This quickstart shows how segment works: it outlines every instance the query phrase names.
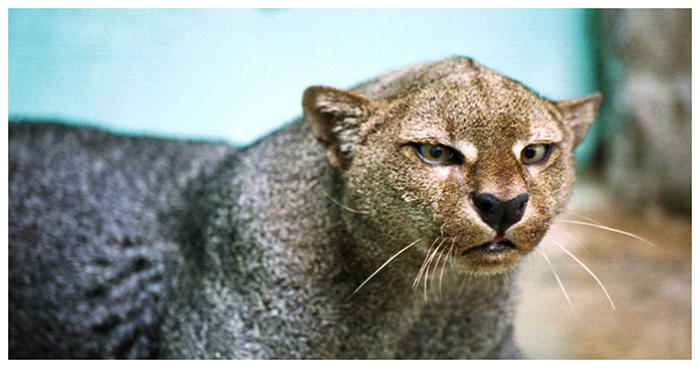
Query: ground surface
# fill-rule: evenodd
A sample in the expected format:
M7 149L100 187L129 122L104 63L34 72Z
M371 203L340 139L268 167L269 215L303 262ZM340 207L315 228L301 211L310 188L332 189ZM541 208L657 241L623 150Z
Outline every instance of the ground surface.
M614 209L615 198L594 185L584 183L579 185L569 207L572 212L595 220L604 225L636 234L652 242L657 248L623 235L578 224L566 223L564 219L586 222L590 221L570 213L561 217L540 248L548 257L559 276L571 300L573 310L569 305L552 271L541 254L533 253L525 259L520 276L520 300L516 322L516 338L525 355L530 358L562 358L645 359L650 358L691 359L691 220L651 210L633 212ZM559 247L557 243L562 245L585 264L603 283L616 306L614 311L603 291L591 275Z

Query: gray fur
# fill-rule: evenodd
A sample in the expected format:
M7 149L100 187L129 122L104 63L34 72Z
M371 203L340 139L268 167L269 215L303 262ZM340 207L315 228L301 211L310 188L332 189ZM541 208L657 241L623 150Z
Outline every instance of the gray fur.
M445 261L432 267L441 277L430 278L429 293L411 285L426 252L405 252L351 297L352 292L388 258L408 243L382 238L381 220L340 207L347 189L346 178L329 165L324 148L315 140L308 123L303 118L241 150L222 144L130 137L58 124L10 123L10 358L18 358L434 358L514 358L520 356L512 341L515 269L489 276L467 276ZM355 89L372 98L388 98L416 88L418 82L441 77L421 65L385 75ZM443 69L463 68L463 60L444 63Z
M181 226L181 209L185 204L184 192L197 183L195 179L210 173L224 158L236 150L221 144L167 141L161 139L124 137L88 128L79 128L58 124L28 123L11 123L9 130L10 181L9 204L10 358L45 358L148 357L157 353L155 323L159 318L166 282L172 273L166 266L166 260L179 258L177 229Z

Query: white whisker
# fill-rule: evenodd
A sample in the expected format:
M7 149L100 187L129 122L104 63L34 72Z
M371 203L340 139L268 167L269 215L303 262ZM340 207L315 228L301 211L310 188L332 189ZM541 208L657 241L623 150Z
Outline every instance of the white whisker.
M437 243L440 238L436 237L435 241L432 243L427 252L423 262L415 279L413 285L414 287L418 287L420 280L422 274L425 269L426 266L431 253L433 248Z
M463 288L465 284L466 280L469 275L467 272L464 277L459 289L458 294L459 295L461 295Z
M562 282L552 264L545 253L541 250L539 248L535 248L535 249L538 253L542 255L546 262L549 266L553 273L566 299L572 310L574 310L574 307L568 295Z
M455 267L454 262L456 255L456 248L455 250L455 254L452 254L451 258L450 256L450 262L451 268L453 272L456 272L456 268ZM453 249L456 238L456 237L453 237L452 242L452 244L451 249L452 247Z
M451 253L454 246L454 239L453 237L453 241L447 253L447 256L444 261L442 269L440 273L439 288L439 296L442 301L442 291L441 293L442 287L442 283L445 267L447 263L448 259L451 259Z
M445 249L442 249L436 261L436 267L433 268L433 270L430 281L430 286L432 286L432 284L435 278L435 274L439 266L439 263L442 258L445 254Z
M369 281L393 260L401 254L416 244L420 242L424 238L420 238L402 249L396 253L396 254L391 257L383 264L372 274L348 297L348 299L352 297L354 295Z
M616 308L613 301L604 285L599 279L586 265L570 252L557 240L554 237L553 239L556 245L560 248L566 253L580 265L592 276L602 289L611 305L612 309L615 310Z
M570 239L574 241L574 242L585 250L587 254L590 254L590 252L586 246L581 242L577 239L575 238L567 232L562 228L560 228L550 223L550 227L559 231L560 231L566 236Z
M576 213L573 212L565 209L563 212L592 222L599 225L601 225L603 224L589 217Z
M654 244L634 234L620 230L600 225L583 222L570 220L561 219L558 221L586 226L588 226L617 233L628 236L641 241L655 248L658 248Z
M435 249L435 250L429 259L428 262L426 269L424 273L424 301L427 302L427 283L430 269L430 265L435 256L440 249L444 242L444 238Z
M319 188L322 193L330 199L333 203L350 212L359 214L368 215L369 215L369 213L353 209L346 206L339 202L328 194L323 189Z

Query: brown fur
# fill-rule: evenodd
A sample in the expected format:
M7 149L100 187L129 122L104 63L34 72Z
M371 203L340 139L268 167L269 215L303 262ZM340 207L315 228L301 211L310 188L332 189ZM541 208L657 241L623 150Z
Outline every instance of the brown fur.
M339 171L345 181L345 206L370 215L345 212L345 220L353 234L361 234L355 241L373 249L361 252L371 258L371 263L379 265L392 254L377 254L376 245L390 240L407 244L421 237L426 239L413 252L421 260L436 237L441 237L455 241L454 253L458 255L495 237L495 231L481 222L469 200L469 192L489 192L505 200L527 191L530 199L524 218L508 230L504 237L517 245L517 250L494 257L479 253L466 257L455 257L464 272L489 275L504 272L535 247L544 236L552 219L563 208L570 194L574 176L573 148L582 141L595 114L600 98L598 94L572 101L554 102L541 98L520 84L465 58L451 58L423 70L397 93L372 99L357 93L324 87L310 87L304 95L304 112L315 136L325 147L330 164ZM426 143L457 147L459 141L467 141L478 151L476 162L465 161L462 165L432 166L420 161L410 143ZM520 161L519 150L534 142L554 143L553 150L548 160L541 165L525 166Z
M597 107L599 96L558 103L543 99L517 83L462 57L410 67L374 79L349 92L327 87L311 87L303 94L304 118L247 147L236 149L216 145L118 136L86 128L38 124L11 124L10 160L10 356L18 357L313 358L513 358L519 356L512 339L516 263L536 246L570 194L574 174L573 149L583 138ZM483 248L464 252L495 238L496 233L480 219L470 201L471 192L487 192L505 201L527 191L530 197L523 218L503 234L517 246L493 254ZM418 157L412 143L444 144L460 151L463 161L453 165L431 166ZM520 160L520 151L533 141L556 144L549 160L526 167Z

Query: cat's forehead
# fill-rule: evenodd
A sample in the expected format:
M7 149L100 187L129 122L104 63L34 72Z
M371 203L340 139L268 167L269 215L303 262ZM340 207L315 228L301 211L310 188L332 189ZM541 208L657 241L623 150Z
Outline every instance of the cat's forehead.
M488 70L452 75L405 97L406 110L400 128L403 139L435 141L444 144L462 142L483 147L541 140L554 142L562 140L563 135L562 128L552 103L542 98L518 83Z

